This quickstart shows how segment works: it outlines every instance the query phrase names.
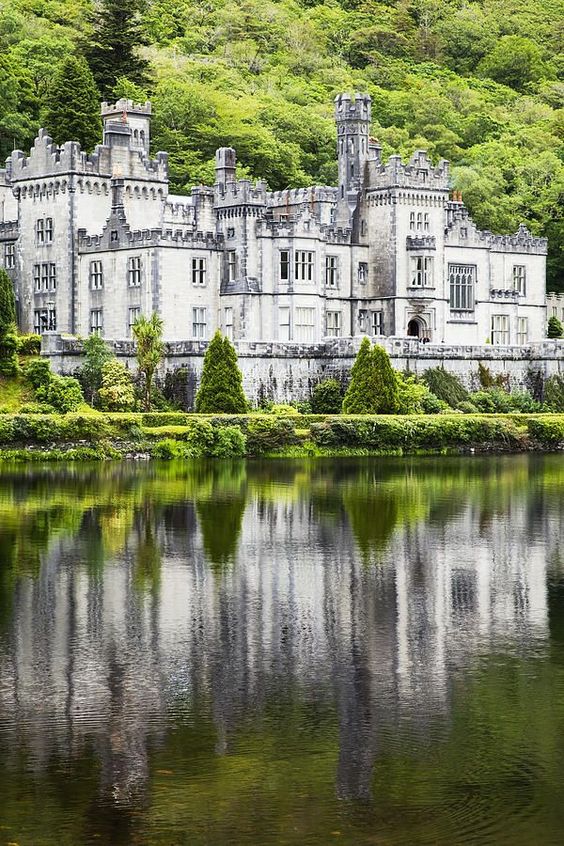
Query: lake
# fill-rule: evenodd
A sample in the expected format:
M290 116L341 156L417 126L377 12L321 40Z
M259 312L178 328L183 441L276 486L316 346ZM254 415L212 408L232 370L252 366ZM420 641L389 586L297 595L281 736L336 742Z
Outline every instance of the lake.
M0 479L0 846L185 846L309 845L438 846L561 844L564 814L564 461L560 455L155 463L2 466Z

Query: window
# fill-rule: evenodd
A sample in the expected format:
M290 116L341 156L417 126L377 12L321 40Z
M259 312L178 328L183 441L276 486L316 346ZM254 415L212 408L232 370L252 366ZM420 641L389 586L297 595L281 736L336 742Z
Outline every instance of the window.
M5 244L4 251L4 263L6 269L11 269L15 267L16 261L16 253L15 244Z
M103 314L102 309L95 309L90 311L90 333L92 334L101 335L103 327Z
M508 345L510 340L509 333L509 315L492 315L491 320L491 343L494 345Z
M227 258L228 280L229 282L235 281L236 277L236 252L233 250L227 252Z
M280 281L285 283L289 282L290 274L290 255L289 251L285 250L280 250L279 275Z
M49 217L36 220L36 241L37 245L51 244L53 240L53 219Z
M330 337L341 337L341 311L327 311L326 316L326 334Z
M526 267L522 265L513 265L513 271L512 275L513 279L513 290L518 292L520 295L525 296L526 294Z
M132 328L135 323L140 316L141 310L139 306L130 307L128 311L128 316L129 336L132 337Z
M118 231L116 230L111 230L110 237L110 241L113 243L118 242Z
M315 308L296 308L295 327L295 340L303 342L310 342L314 340L315 330Z
M130 287L139 287L141 284L141 256L134 256L128 258L128 283Z
M528 344L528 317L517 317L517 334L516 338L517 344Z
M368 278L368 264L365 262L359 262L358 267L358 279L359 283L363 284L367 282Z
M415 212L410 212L410 230L415 232L416 224Z
M103 288L103 272L102 263L99 259L90 261L89 274L90 290L99 290Z
M371 332L373 336L384 335L383 314L381 310L371 311Z
M424 231L429 231L430 226L429 213L424 213L423 224Z
M192 258L192 284L202 286L206 284L206 259L203 257Z
M290 307L279 307L278 311L279 321L279 331L278 336L280 341L290 341Z
M227 238L230 239L234 238L235 236L235 231L234 227L228 227L227 230Z
M294 275L295 281L308 282L313 281L313 262L314 256L313 252L297 250L295 254L295 273Z
M33 265L33 274L34 292L38 293L56 290L56 265L53 263L43 263Z
M411 258L411 268L410 285L414 287L432 287L432 257L415 256Z
M337 256L326 256L325 269L325 275L326 285L329 287L337 287L338 279L337 270L338 266L337 262L338 262Z
M206 307L195 307L193 310L193 337L196 339L205 339L207 334L206 315Z
M451 310L462 311L474 311L474 304L476 273L476 265L461 265L449 264L450 306Z
M233 307L224 307L224 331L227 338L233 340Z
M423 217L421 212L418 212L417 215L417 229L419 232L422 228L422 217Z
M48 331L56 331L57 326L56 323L56 308L43 308L34 310L34 332L37 334L41 334Z

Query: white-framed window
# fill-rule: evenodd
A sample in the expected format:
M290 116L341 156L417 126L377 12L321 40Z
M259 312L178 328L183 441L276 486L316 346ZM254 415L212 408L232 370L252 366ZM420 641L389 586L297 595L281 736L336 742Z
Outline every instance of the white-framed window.
M410 213L410 218L409 225L410 231L415 231L416 225L416 216L414 211L413 211L411 212Z
M558 315L558 309L556 306L552 306L551 309L551 316L553 316L557 317Z
M103 288L103 268L102 261L98 260L91 260L89 268L89 281L91 290L99 290Z
M298 250L295 252L294 273L294 278L296 282L309 282L313 281L314 257L314 253L309 251Z
M342 332L341 316L342 318L341 311L326 311L326 335L330 337L340 337Z
M47 331L56 331L57 326L56 315L56 308L42 308L34 310L34 330L35 334L41 334Z
M56 265L53 263L44 262L44 263L33 265L33 284L35 293L54 291L56 290Z
M528 317L517 317L517 323L516 342L520 345L524 345L528 343Z
M103 327L103 309L94 309L90 311L90 334L102 335Z
M231 250L227 252L227 263L228 281L230 282L235 281L236 277L236 268L237 264L236 257L236 250Z
M418 231L421 231L422 227L423 215L420 211L417 214L417 227L416 227Z
M477 269L476 265L471 265L449 264L448 268L449 276L450 300L450 309L454 311L473 311L475 306L475 288Z
M36 244L39 246L52 243L54 230L53 220L50 216L46 218L41 218L36 221L35 234L36 232Z
M33 264L33 282L34 292L37 293L41 292L41 264Z
M196 257L192 259L192 285L204 286L206 283L206 257Z
M410 262L410 285L413 287L432 287L433 281L433 261L432 257L422 256L412 256Z
M495 314L491 316L491 341L492 345L508 345L510 342L510 335L509 316L502 314Z
M424 231L428 232L430 228L430 222L429 213L424 213L423 218L423 227Z
M224 307L224 330L225 336L231 340L233 340L233 307Z
M142 267L141 256L132 256L128 258L128 281L129 287L140 287L141 283L141 273Z
M280 341L290 341L290 308L285 306L278 307L278 337Z
M192 317L193 323L192 332L194 339L206 339L207 335L206 308L204 307L195 307L192 309L193 319Z
M383 310L376 310L371 312L371 334L375 336L380 336L384 334Z
M15 244L11 243L7 243L4 247L4 265L6 269L14 269L16 262L16 249Z
M279 250L279 278L280 282L287 284L290 280L290 250Z
M327 287L337 287L338 283L338 257L334 255L327 255L325 262L325 279Z
M513 290L518 292L522 296L526 296L526 267L523 265L514 265L512 270Z
M136 306L128 308L128 320L129 336L132 337L132 329L141 314L141 310L140 306Z
M57 282L56 281L56 267L55 263L48 263L48 291L55 291Z
M358 267L358 282L362 284L366 283L368 279L368 262L359 262Z
M315 309L307 307L297 307L295 313L295 340L302 342L310 342L315 340Z

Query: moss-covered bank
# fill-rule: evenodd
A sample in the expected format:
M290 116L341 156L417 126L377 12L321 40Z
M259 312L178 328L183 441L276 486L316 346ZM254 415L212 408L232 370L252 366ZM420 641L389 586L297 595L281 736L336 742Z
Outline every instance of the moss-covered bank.
M0 458L6 460L75 460L116 459L124 457L153 457L158 458L268 456L403 454L426 452L463 452L552 451L564 448L564 415L472 415L454 414L399 416L247 415L198 415L181 413L119 414L92 413L59 415L25 414L0 414Z

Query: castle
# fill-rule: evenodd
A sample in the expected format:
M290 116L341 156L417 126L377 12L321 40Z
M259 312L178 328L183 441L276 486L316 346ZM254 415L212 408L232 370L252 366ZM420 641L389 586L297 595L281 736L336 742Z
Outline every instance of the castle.
M335 100L339 184L270 192L265 184L236 178L236 150L221 147L216 153L216 185L193 187L190 197L169 194L166 152L149 157L151 106L125 100L102 105L103 143L89 156L72 140L59 147L41 130L29 155L13 151L0 175L0 260L14 280L20 328L24 331L68 333L85 337L94 331L111 340L129 339L137 316L157 311L164 321L164 338L169 341L206 341L218 327L234 341L318 343L328 338L362 335L412 337L438 344L525 345L544 338L546 322L545 270L547 241L532 236L523 224L514 235L501 236L477 229L458 194L450 195L448 162L433 165L425 151L417 151L407 165L396 154L383 162L380 145L370 137L371 103L369 95L339 95Z

